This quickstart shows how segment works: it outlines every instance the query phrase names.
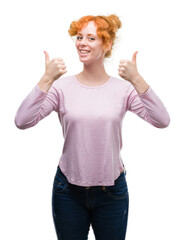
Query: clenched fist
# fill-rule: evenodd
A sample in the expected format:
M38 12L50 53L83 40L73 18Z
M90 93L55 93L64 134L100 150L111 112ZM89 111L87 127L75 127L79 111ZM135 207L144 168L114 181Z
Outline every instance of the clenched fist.
M136 60L136 56L138 52L137 50L136 53L135 51L132 57L132 58L131 62L130 60L121 60L120 63L118 70L118 72L119 76L132 83L139 74L137 69Z
M55 58L50 61L49 56L49 54L45 51L44 50L45 56L45 74L47 77L53 81L57 80L58 78L67 72L65 64L62 58Z

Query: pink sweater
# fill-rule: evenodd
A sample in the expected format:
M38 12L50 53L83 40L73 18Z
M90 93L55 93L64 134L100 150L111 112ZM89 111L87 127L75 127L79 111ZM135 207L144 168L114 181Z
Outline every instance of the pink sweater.
M132 84L125 80L112 77L104 84L100 86L86 86L82 84L76 79L75 75L70 76L63 76L55 81L48 92L43 92L37 84L24 100L18 109L15 118L15 125L21 129L26 129L34 126L41 120L47 116L53 111L57 112L63 130L64 142L62 154L59 160L59 167L70 183L81 186L109 186L114 185L114 181L119 177L120 171L125 169L120 152L122 148L122 121L125 115L128 110L136 114L141 118L157 128L164 128L168 126L170 122L170 117L165 107L159 98L149 85L149 90L139 96Z

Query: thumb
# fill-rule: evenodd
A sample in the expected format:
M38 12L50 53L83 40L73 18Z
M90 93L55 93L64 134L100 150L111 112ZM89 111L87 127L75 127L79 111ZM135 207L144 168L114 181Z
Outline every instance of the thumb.
M45 68L50 61L49 56L49 55L46 51L44 51L45 57Z
M135 51L132 57L132 61L135 65L136 63L136 56L138 52L137 50L136 53Z

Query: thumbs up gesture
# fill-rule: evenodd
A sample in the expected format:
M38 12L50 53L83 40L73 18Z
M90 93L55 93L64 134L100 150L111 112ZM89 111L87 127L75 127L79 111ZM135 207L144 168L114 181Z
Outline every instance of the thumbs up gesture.
M138 52L137 50L136 53L135 51L132 57L132 60L131 61L127 60L121 60L119 65L118 72L119 76L132 83L134 80L139 74L137 69L136 60L136 56Z
M45 77L46 75L48 79L51 79L51 81L55 81L56 80L61 76L67 72L65 64L62 58L55 58L51 60L50 61L49 54L45 51L44 50L45 56Z

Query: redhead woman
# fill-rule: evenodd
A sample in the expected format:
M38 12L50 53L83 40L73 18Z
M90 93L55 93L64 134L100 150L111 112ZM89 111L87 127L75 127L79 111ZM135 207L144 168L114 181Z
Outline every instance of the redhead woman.
M131 60L121 60L117 70L120 77L112 77L105 71L104 60L111 56L112 49L116 38L116 33L121 26L121 22L117 16L113 14L109 16L85 16L71 23L68 31L71 37L75 37L75 44L79 58L83 65L83 69L79 74L68 76L62 76L67 72L63 58L57 58L50 60L49 55L45 50L45 72L40 80L24 100L18 109L15 118L15 125L21 129L26 129L34 126L53 111L57 112L63 131L64 143L61 156L59 160L53 182L52 197L52 214L58 240L87 240L90 226L91 224L96 240L124 240L126 236L129 204L129 194L126 177L126 168L120 152L122 148L122 121L127 111L131 111L148 123L157 128L166 128L170 122L170 117L163 103L150 86L143 78L137 70L136 52L134 52Z

